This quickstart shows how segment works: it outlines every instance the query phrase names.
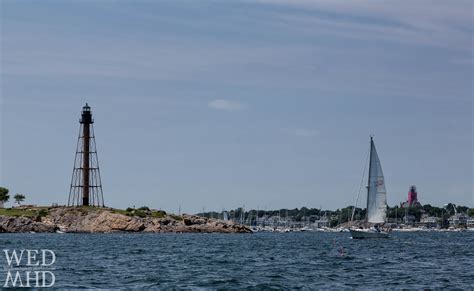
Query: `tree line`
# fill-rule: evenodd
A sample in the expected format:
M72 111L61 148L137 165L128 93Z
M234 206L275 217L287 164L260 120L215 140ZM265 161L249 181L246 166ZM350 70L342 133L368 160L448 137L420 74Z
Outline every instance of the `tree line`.
M2 205L10 200L9 189L2 187L0 187L0 204ZM20 206L21 204L25 199L26 198L25 195L18 193L16 193L13 197L13 198L18 205Z

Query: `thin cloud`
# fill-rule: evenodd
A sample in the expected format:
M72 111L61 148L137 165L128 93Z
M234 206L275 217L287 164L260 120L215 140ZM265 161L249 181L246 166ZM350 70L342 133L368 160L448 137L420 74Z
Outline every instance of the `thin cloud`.
M210 101L208 104L209 107L213 109L219 110L234 111L242 110L244 107L241 103L234 101L222 99L215 99L217 100Z
M330 19L322 19L318 17L304 17L298 16L299 20L317 22L306 26L313 29L317 26L318 31L326 29L332 30L340 36L353 37L365 39L384 39L399 42L420 43L467 50L471 50L471 37L472 1L458 0L455 5L448 1L424 0L399 2L401 1L385 1L363 0L359 1L327 0L316 1L308 0L257 0L268 5L280 5L313 11L328 12L336 16ZM316 23L321 21L323 25ZM360 20L371 20L369 22Z

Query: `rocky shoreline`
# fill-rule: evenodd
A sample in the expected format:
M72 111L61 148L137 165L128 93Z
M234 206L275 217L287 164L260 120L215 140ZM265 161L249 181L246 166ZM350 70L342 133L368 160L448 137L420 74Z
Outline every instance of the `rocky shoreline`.
M56 232L73 233L102 233L125 232L166 233L251 233L250 229L244 226L231 222L185 214L181 216L169 215L163 212L158 218L150 212L145 215L136 216L133 211L129 213L123 213L126 211L106 208L61 207L38 210L29 209L30 213L38 213L35 215L0 215L0 233L52 233Z

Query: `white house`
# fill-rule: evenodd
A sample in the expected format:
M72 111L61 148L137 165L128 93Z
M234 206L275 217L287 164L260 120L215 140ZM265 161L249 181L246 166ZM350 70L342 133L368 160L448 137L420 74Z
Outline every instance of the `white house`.
M466 225L468 225L467 224L469 217L467 214L463 213L457 213L449 218L449 224L453 226Z
M467 221L467 227L472 228L474 228L474 216L473 218L469 218Z

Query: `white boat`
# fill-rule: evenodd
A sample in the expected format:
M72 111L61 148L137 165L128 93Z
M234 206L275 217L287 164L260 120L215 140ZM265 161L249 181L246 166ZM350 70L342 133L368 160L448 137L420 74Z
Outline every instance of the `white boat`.
M378 224L385 223L386 217L387 201L385 183L380 161L372 137L370 138L370 148L369 169L367 189L367 211L366 222L369 224L374 224L375 228L363 229L350 228L350 232L353 239L382 238L389 238L389 233L378 228Z
M419 232L424 231L423 229L419 228L414 228L410 227L408 228L395 228L391 231L398 232Z
M259 227L257 226L254 226L250 227L250 228L252 232L260 232L261 231Z
M373 228L369 228L371 229L350 229L351 234L353 239L362 239L381 238L387 238L389 237L389 233Z
M229 221L229 215L227 211L225 210L223 210L223 220L225 221Z
M305 231L311 231L311 228L309 226L305 226L301 228L300 231L304 232Z
M452 227L448 227L450 228L439 230L442 232L464 232L467 230L465 229Z

